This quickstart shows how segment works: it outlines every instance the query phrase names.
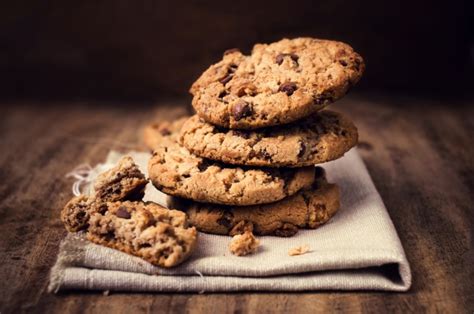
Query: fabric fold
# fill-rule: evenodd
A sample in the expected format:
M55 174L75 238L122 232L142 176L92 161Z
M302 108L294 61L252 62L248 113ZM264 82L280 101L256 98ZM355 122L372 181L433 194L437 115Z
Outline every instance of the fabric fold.
M156 267L136 257L88 242L82 234L69 234L62 242L57 261L51 271L49 291L55 291L71 289L137 291L187 291L192 292L243 291L362 290L407 291L411 285L411 274L409 265L394 226L365 166L356 149L352 149L342 158L322 165L326 170L328 181L338 184L341 189L341 209L331 221L315 230L302 230L292 238L282 238L267 236L259 237L262 245L257 254L243 257L233 256L228 250L230 237L200 233L198 247L189 260L176 268L166 269ZM149 185L144 198L167 206L168 197ZM145 173L149 153L129 152L131 156ZM288 249L308 243L311 251L301 256L288 256ZM105 169L113 166L122 155L111 151L105 163L93 169ZM93 170L86 181L91 182L98 171Z

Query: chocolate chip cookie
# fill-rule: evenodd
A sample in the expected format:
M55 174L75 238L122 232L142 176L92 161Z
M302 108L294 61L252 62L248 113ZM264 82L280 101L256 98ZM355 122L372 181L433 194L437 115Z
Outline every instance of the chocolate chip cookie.
M99 175L96 179L94 185L94 197L103 201L134 200L141 200L144 195L144 190L148 181L135 163L132 158L128 156L124 156L115 167Z
M304 189L292 196L271 204L251 206L223 206L185 201L176 203L174 207L186 209L189 217L190 224L194 225L199 231L216 234L229 235L241 234L246 231L252 231L257 235L273 235L285 237L292 236L297 233L299 228L309 228L313 229L327 222L339 210L339 188L335 185L329 183L324 179L324 175L320 175L311 188Z
M310 186L314 180L314 167L305 167L296 169L286 168L255 168L231 166L192 155L185 147L179 145L176 141L179 128L184 122L177 121L166 127L171 131L163 134L158 132L157 136L159 145L156 146L152 157L149 162L149 177L155 187L165 193L190 199L200 202L205 202L230 205L250 205L274 202L294 194L302 188Z
M192 103L199 116L210 123L233 129L251 129L288 123L305 117L323 108L328 104L342 97L361 77L365 67L363 60L350 46L341 42L308 38L298 38L294 39L284 39L271 44L256 44L253 48L251 55L247 56L234 49L225 52L222 60L206 70L192 86L190 92L194 95Z
M94 191L91 196L82 195L72 198L63 209L61 213L61 219L69 232L76 232L87 228L89 219L91 213L98 211L102 203L109 201L138 200L142 199L145 187L148 181L130 156L125 156L120 160L116 166L98 176L94 184Z
M325 162L339 158L347 151L357 143L358 137L357 129L351 121L340 114L329 110L323 110L304 119L283 127L271 127L253 131L233 130L223 129L205 122L196 115L192 117L186 122L181 130L180 142L192 153L199 156L232 164L255 166L280 167L298 167L312 165Z
M154 203L134 202L127 201L123 202L108 202L104 204L104 213L96 212L91 215L87 232L87 238L92 242L109 247L140 257L153 264L163 267L170 267L178 265L190 255L195 247L197 239L197 232L195 228L188 226L186 214L180 211L166 209Z

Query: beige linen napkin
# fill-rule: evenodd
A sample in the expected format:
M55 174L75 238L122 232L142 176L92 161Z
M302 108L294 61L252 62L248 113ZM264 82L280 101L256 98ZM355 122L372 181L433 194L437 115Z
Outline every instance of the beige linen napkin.
M201 292L224 291L291 291L314 290L372 290L407 291L411 284L411 274L408 262L395 229L383 203L356 149L352 149L343 158L321 165L326 169L328 180L341 186L341 210L331 221L315 230L301 230L295 237L283 238L269 236L259 237L262 246L257 254L243 257L234 256L228 251L229 237L200 233L197 249L189 260L174 269L163 269L152 265L140 259L115 250L90 243L80 234L69 234L62 242L56 264L52 267L49 290L54 292L69 289L135 291L186 291ZM74 174L79 181L75 185L75 193L79 192L81 180L90 181L100 172L113 166L123 154L111 151L105 163L85 172L86 178L77 170ZM166 205L167 197L149 184L144 198ZM126 154L132 156L145 174L149 154L133 152ZM288 256L289 248L308 244L311 251L304 255Z

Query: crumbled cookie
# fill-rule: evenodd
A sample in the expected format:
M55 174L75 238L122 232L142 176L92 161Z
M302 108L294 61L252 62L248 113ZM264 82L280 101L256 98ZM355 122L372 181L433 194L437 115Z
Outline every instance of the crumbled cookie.
M262 204L277 201L294 194L301 189L310 186L314 181L314 167L305 167L296 169L284 168L277 169L273 168L254 168L230 166L198 157L192 154L185 148L176 143L177 136L174 130L178 130L183 121L179 121L168 127L169 133L156 135L160 139L149 162L149 177L155 187L165 193L201 202L231 205L247 205Z
M349 88L358 82L365 68L363 60L350 46L341 42L308 38L297 38L293 39L285 39L269 44L256 44L248 57L237 50L229 51L223 55L223 59L206 70L191 87L190 91L193 96L192 104L199 116L210 123L234 129L253 129L267 126L285 124L308 116L345 95Z
M185 122L181 130L180 141L191 153L199 156L227 163L239 165L278 167L299 167L312 165L325 162L339 158L357 143L358 137L357 129L351 121L340 114L329 110L323 110L307 118L283 127L274 127L252 131L232 130L226 130L205 122L196 115Z
M296 194L274 203L261 205L247 206L227 206L212 204L203 204L195 202L185 202L181 204L176 203L176 208L186 210L191 224L195 226L199 231L216 234L229 235L238 234L246 230L252 230L255 235L273 235L285 237L292 236L297 233L299 228L308 228L313 229L327 222L339 210L339 189L336 185L328 183L322 174L312 187L302 190Z
M256 252L260 244L259 240L255 238L251 231L246 231L242 234L239 234L234 236L231 241L229 247L230 252L235 255L239 256L243 256L251 254Z
M191 253L196 245L197 235L196 228L188 226L186 214L180 211L166 209L154 203L133 202L127 201L123 202L105 202L106 210L102 213L96 212L91 214L86 237L92 242L109 247L140 257L153 264L163 267L173 267L184 261Z
M96 179L94 184L95 198L104 201L133 200L141 200L144 195L144 190L148 181L135 163L132 158L128 156L124 156L115 167L99 175Z
M288 255L291 256L302 255L307 253L311 250L310 249L309 245L305 244L306 245L298 246L293 248L288 251Z
M61 213L61 219L69 232L76 232L87 228L89 219L91 214L98 211L103 211L102 203L109 201L140 200L143 196L145 187L148 182L130 156L124 156L115 167L99 175L96 180L94 186L94 193L90 196L82 195L72 198L63 209Z

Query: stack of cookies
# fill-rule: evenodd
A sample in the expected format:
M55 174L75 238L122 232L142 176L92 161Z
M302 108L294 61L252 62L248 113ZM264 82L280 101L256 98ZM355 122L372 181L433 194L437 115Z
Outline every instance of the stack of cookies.
M357 130L351 121L338 113L322 109L343 96L360 78L364 69L363 59L349 46L339 42L308 38L284 39L276 43L255 45L250 56L234 49L225 52L222 60L206 70L191 88L196 115L175 121L150 125L145 131L145 142L154 151L149 163L149 176L154 185L163 192L187 200L178 207L186 209L191 224L201 231L209 233L235 235L250 231L258 235L292 236L301 228L315 228L329 220L339 208L339 190L337 186L326 181L323 169L314 165L339 158L357 143Z

